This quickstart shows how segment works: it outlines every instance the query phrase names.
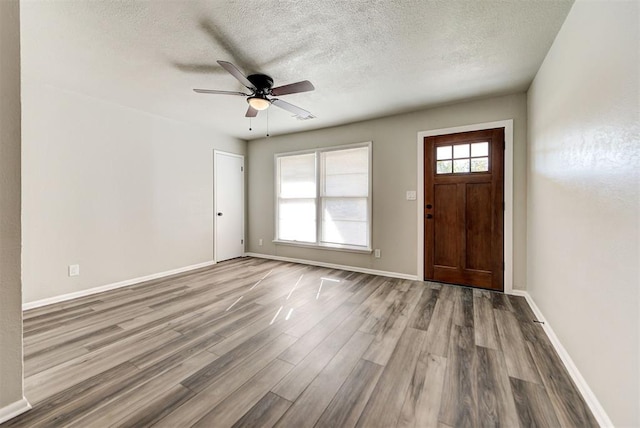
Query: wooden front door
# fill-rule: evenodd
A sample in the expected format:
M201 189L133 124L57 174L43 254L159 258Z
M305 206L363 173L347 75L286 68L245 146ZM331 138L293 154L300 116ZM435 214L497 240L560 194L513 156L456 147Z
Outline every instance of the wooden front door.
M503 228L504 206L503 198L504 178L504 128L429 137L424 138L424 176L425 266L424 279L503 291Z

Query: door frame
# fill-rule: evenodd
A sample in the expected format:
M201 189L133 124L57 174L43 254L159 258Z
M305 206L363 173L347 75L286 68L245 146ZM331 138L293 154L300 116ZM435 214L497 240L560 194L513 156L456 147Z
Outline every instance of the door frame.
M513 289L513 119L489 122L446 128L442 128L423 131L417 133L417 263L417 276L419 280L424 280L424 167L424 138L426 137L497 128L504 128L505 151L504 156L504 199L505 203L504 220L504 232L503 245L505 269L503 281L505 294L510 294Z
M212 179L213 187L212 191L213 197L213 210L212 214L213 228L213 259L214 263L218 263L217 256L217 206L216 183L216 162L217 156L221 155L239 158L242 160L243 175L242 176L242 193L241 197L242 203L242 232L244 243L244 248L242 256L246 256L246 206L245 195L246 191L245 186L246 181L245 178L245 156L239 154L213 149L213 163L212 167L213 175Z

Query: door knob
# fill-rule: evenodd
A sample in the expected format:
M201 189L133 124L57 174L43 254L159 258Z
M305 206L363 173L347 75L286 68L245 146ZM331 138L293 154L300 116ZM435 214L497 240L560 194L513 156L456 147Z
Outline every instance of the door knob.
M222 212L218 212L217 215L217 216L221 216L224 214Z
M431 209L432 207L432 205L431 204L427 204L426 207L427 209Z
M427 214L426 217L427 219L431 219L433 217L432 214Z

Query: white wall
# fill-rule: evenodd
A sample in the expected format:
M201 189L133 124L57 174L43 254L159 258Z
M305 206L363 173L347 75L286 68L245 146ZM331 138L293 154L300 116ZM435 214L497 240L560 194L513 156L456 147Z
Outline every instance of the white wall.
M209 261L213 259L213 148L244 155L246 142L195 127L49 86L27 81L23 83L23 268L24 302L30 302ZM67 267L71 264L80 264L80 276L68 277Z
M9 415L6 407L17 402L23 398L22 387L22 323L20 269L20 232L21 228L20 213L20 111L20 51L19 2L16 0L4 1L0 2L0 421Z
M407 201L404 193L408 190L416 190L417 178L417 132L514 118L514 288L525 288L526 166L526 94L518 94L456 104L337 127L250 141L248 145L249 195L249 222L248 251L265 254L297 258L412 275L416 275L417 244L416 201ZM373 141L373 178L372 247L381 249L382 257L376 260L373 255L276 245L271 242L274 237L274 153L361 142ZM257 244L261 237L265 244L261 247Z
M527 270L527 288L615 425L620 426L640 426L640 337L640 249L640 186L639 5L637 1L604 2L578 0L574 5L536 77L529 91L528 109L529 115Z

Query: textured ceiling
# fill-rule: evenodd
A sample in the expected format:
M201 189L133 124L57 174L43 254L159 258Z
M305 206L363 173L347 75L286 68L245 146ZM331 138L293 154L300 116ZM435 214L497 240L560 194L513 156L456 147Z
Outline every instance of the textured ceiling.
M317 118L301 122L282 109L269 108L269 126L272 135L330 126L417 109L458 100L523 91L528 87L568 12L573 1L488 1L366 0L284 1L280 0L88 1L21 1L23 80L56 86L173 119L206 125L232 136L247 139L264 137L267 117L264 111L253 122L254 132L248 132L249 120L243 117L248 105L242 97L194 94L192 87L238 91L244 88L215 62L220 59L232 62L247 74L258 71L272 76L276 86L307 79L317 87L313 92L285 96L281 98L312 112Z

